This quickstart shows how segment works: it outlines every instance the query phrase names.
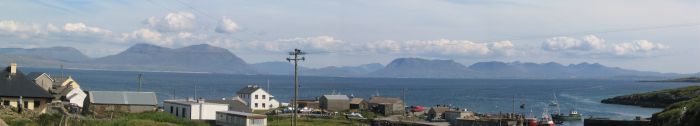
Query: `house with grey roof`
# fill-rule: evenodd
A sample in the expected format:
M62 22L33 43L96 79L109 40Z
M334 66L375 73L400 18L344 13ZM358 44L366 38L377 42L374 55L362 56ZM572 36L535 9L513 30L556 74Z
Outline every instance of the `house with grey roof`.
M11 63L9 67L7 67L0 72L0 101L2 101L1 105L6 106L18 108L19 111L31 110L36 112L43 113L47 111L48 105L53 97L52 95L41 87L30 80L19 70L16 63Z
M348 110L350 106L350 100L348 96L346 95L322 95L319 99L319 105L321 109L328 111L332 111L336 112Z
M32 72L28 74L27 73L27 78L31 80L44 89L44 90L49 91L52 87L54 81L47 73L41 72Z
M85 101L84 107L83 111L91 111L99 113L110 111L120 111L125 112L136 113L148 111L155 111L157 107L157 98L155 92L139 92L117 91L88 91L88 97Z
M54 97L53 102L58 102L62 103L66 105L75 106L82 108L83 107L84 99L86 99L87 94L81 89L79 85L71 76L65 77L60 76L56 77L52 77L52 76L46 73L42 72L34 72L27 74L27 77L45 90L49 91Z

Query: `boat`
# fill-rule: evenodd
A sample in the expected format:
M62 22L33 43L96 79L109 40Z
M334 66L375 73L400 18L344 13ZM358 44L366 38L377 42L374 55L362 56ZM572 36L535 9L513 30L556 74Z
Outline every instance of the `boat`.
M555 121L580 121L582 118L581 114L577 111L575 110L571 110L568 115L560 114L553 114L552 117Z
M548 109L545 109L543 113L541 118L538 123L539 126L555 126L555 123L551 117L551 116L548 111Z
M559 105L558 101L556 97L556 93L554 93L553 97L554 95L552 102L551 100L549 105L552 106L558 106Z

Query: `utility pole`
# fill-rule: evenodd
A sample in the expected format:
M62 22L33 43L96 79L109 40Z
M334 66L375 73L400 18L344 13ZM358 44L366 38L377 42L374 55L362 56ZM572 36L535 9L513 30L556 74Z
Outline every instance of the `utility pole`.
M65 77L64 72L64 65L62 64L60 65L61 73L61 77Z
M289 55L293 55L295 57L293 58L287 58L286 60L289 62L294 62L294 91L293 106L292 121L292 126L296 126L297 122L297 112L298 106L297 108L298 89L298 61L304 61L305 59L304 57L300 57L300 55L304 55L305 53L298 49L294 49L294 51L293 52L289 52Z
M408 89L404 88L402 92L403 99L403 103L402 101L403 105L404 112L403 115L406 116L407 116L406 107L406 90Z
M139 74L138 77L138 81L139 87L138 88L138 92L141 92L142 86L142 82L143 78L142 74Z

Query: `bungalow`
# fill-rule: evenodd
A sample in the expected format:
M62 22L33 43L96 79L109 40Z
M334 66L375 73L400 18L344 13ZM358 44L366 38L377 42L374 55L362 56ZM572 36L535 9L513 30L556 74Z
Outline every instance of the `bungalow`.
M20 71L19 71L16 63L11 63L10 66L5 68L4 70L0 71L0 101L2 101L2 105L6 106L17 107L20 111L27 110L32 110L36 112L42 113L46 112L49 103L53 97L52 95L41 87L30 80Z
M344 111L349 109L349 105L350 100L348 96L346 95L322 95L319 100L320 105L321 109L328 111L336 111L334 112Z
M164 111L176 116L177 117L183 118L191 120L216 120L216 111L228 111L228 104L224 104L216 103L205 102L205 100L200 98L196 100L191 99L185 100L165 100L163 107Z
M148 111L155 111L157 107L157 100L155 92L137 92L115 91L88 91L88 98L85 102L83 111L91 111L95 112L100 113L108 111L120 111L125 112L136 113Z
M219 126L266 126L267 124L267 116L263 115L242 112L232 111L217 111L216 114L216 125Z
M367 102L362 98L352 98L350 101L350 109L353 110L357 111L358 110L363 110L367 109Z
M370 109L375 112L386 116L389 115L397 115L404 114L405 110L405 107L403 106L403 102L401 99L393 97L386 97L374 96L376 97L371 97L368 103Z
M244 100L247 105L248 106L253 110L265 110L274 109L278 107L280 105L278 101L274 99L274 96L273 96L266 91L256 85L249 85L245 87L240 89L237 93L236 97L237 97Z

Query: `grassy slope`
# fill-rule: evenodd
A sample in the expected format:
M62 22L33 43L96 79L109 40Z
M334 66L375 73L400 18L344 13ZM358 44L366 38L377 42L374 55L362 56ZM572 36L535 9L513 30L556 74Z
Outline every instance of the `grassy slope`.
M668 89L651 92L628 95L615 97L616 98L605 99L601 102L606 103L619 104L632 105L636 105L644 107L665 107L674 103L691 99L695 98L700 95L700 86L690 86L688 87L679 88L673 89Z
M654 124L665 126L696 126L700 125L700 97L696 97L696 98L689 100L676 103L669 106L662 111L663 112L656 113L652 116L652 120ZM681 113L686 106L687 110L683 115L683 118L681 120Z
M78 119L73 119L69 120L68 124L74 126L210 126L207 123L187 120L178 118L170 114L162 112L147 112L143 113L132 114L124 113L115 114L113 119L94 119L90 118ZM40 116L32 119L25 119L8 121L8 124L14 126L29 126L52 125L58 125L63 118L59 115L44 114Z

